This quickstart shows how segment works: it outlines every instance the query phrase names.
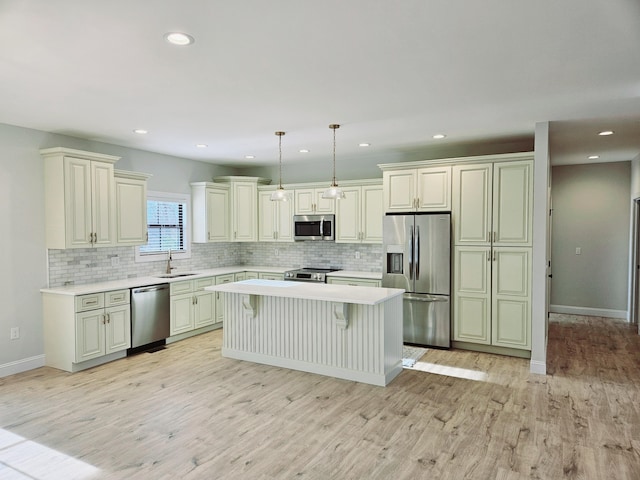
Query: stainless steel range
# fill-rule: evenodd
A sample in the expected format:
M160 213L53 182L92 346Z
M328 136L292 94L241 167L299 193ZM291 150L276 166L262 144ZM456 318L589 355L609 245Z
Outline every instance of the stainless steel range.
M302 268L300 269L292 270L285 272L284 279L290 281L298 281L322 283L326 283L326 274L332 272L341 270L337 268Z

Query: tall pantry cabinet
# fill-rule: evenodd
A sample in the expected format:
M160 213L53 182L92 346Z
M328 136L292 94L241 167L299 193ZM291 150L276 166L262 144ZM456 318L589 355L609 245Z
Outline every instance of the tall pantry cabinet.
M452 173L452 198L454 254L453 263L454 299L453 342L465 342L524 350L531 350L531 288L533 160L454 165Z

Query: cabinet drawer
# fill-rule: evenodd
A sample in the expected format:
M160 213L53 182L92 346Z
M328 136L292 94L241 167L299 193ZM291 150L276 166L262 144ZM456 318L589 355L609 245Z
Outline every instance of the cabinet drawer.
M78 296L75 297L75 312L81 312L96 309L104 307L104 293L96 293Z
M235 275L233 274L228 274L226 275L222 275L215 277L215 281L216 285L227 283L231 283L235 281Z
M328 278L326 282L330 284L343 285L359 286L374 287L381 287L381 280L358 278L353 278L341 277L339 278L335 277L333 278Z
M130 290L125 289L123 290L119 290L115 291L105 292L105 306L107 307L121 305L130 303Z
M193 291L193 285L192 281L188 280L189 281L184 281L174 282L170 283L170 295L174 295L179 294L191 292Z
M205 278L202 278L193 280L194 284L194 291L200 291L204 289L206 287L214 285L214 277L209 277Z

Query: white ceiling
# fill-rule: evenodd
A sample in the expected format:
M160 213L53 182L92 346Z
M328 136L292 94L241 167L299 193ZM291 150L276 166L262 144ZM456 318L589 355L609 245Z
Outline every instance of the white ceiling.
M331 155L331 123L343 124L337 132L338 157L383 157L387 154L499 139L533 137L535 122L551 121L552 163L583 163L591 153L602 155L600 161L630 160L640 153L640 2L636 0L487 0L481 1L429 0L180 0L62 0L58 1L0 0L0 122L204 161L239 166L277 163L277 130L284 130L283 159L290 163ZM163 35L170 31L185 31L197 39L191 47L177 47L164 42ZM617 134L606 138L595 135L602 129L613 129ZM145 137L132 133L137 127L150 131ZM436 141L431 136L443 132L447 138ZM359 142L370 142L371 148L358 147ZM209 144L207 149L195 148L196 143Z

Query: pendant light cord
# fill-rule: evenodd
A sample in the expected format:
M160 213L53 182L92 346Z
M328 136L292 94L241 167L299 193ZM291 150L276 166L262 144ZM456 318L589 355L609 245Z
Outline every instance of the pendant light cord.
M340 127L340 125L338 124L332 124L328 126L333 130L333 176L332 187L336 187L338 186L336 180L336 129Z
M274 133L279 137L279 189L281 190L283 189L282 182L282 145L281 147L282 136L286 133L284 132L279 131Z

